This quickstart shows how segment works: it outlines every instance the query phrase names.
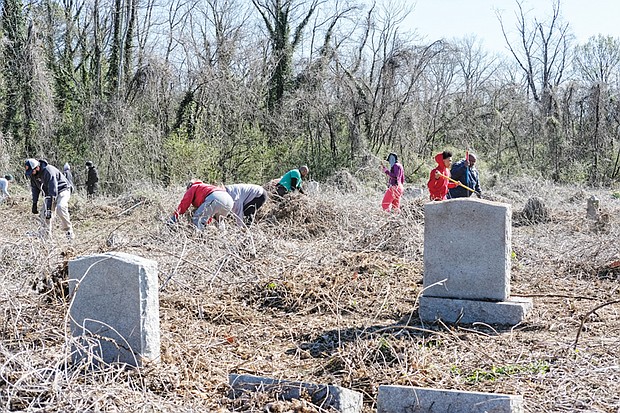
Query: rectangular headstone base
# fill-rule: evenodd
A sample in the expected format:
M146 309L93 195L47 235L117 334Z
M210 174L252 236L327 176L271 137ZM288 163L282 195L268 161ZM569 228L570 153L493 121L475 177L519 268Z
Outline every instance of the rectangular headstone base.
M377 413L407 413L411 412L422 413L447 412L470 413L490 412L497 413L523 413L523 398L519 395L514 395L473 392L402 386L391 386L381 385L378 390Z
M363 394L352 390L332 385L324 385L275 379L250 375L245 375L229 374L229 383L233 390L233 396L238 397L241 393L249 391L254 392L258 391L267 392L276 391L283 400L301 399L304 392L307 393L310 397L313 404L320 406L325 409L332 408L341 413L359 413L362 411L363 399Z
M489 324L510 325L516 325L523 321L526 315L532 307L532 299L521 297L511 297L505 301L496 302L458 299L435 297L428 297L424 295L420 297L419 308L419 313L420 319L424 322L433 322L439 319L447 323L455 323L472 324L478 322Z

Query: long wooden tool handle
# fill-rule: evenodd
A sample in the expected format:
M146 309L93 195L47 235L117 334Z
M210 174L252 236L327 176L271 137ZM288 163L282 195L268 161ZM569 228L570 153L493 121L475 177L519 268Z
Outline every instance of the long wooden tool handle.
M447 176L440 173L438 174L452 182L457 184L466 189L474 193L476 192L476 191L469 187L463 184L459 181L453 179Z

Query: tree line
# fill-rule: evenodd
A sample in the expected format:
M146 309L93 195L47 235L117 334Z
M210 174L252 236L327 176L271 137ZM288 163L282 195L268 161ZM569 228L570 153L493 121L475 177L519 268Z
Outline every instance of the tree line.
M505 38L507 55L491 54L476 37L427 41L402 28L405 15L416 12L405 2L368 2L360 0L224 0L3 0L0 19L0 169L20 172L25 157L44 157L54 164L96 162L104 179L111 176L120 189L138 180L166 184L197 176L213 182L264 182L299 164L308 164L316 180L324 178L341 169L360 170L391 151L399 152L410 181L425 174L434 153L446 149L476 151L488 169L503 177L525 173L541 175L559 182L610 184L620 175L620 39L601 34L582 44L575 42L570 26L562 17L561 0L556 0L549 6L551 14L541 20L527 12L519 1L514 1L514 22L507 23L503 15L496 16Z

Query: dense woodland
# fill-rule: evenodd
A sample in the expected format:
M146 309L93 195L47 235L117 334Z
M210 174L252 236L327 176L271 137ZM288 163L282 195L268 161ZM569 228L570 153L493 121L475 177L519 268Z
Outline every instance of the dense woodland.
M412 2L345 0L5 0L1 2L0 85L0 170L20 175L24 157L43 157L60 166L66 162L80 166L89 158L98 165L108 190L117 190L139 180L163 185L196 176L215 182L264 182L301 163L308 163L315 179L324 179L340 169L359 170L394 150L400 154L410 182L426 175L434 152L449 148L461 156L467 147L479 153L483 167L503 177L528 173L562 182L613 183L620 176L620 40L602 33L578 45L572 35L570 22L563 18L561 0L549 2L546 16L536 16L517 0L512 11L496 16L506 40L506 55L497 56L488 52L478 38L429 40L403 28L403 17L416 11Z

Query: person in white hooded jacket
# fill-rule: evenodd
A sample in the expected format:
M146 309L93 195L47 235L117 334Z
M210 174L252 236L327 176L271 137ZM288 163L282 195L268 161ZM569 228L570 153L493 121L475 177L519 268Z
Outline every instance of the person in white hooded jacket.
M232 211L238 226L250 226L253 222L257 210L264 204L267 199L267 194L263 187L253 184L236 184L225 186L226 190L232 198L234 202Z

